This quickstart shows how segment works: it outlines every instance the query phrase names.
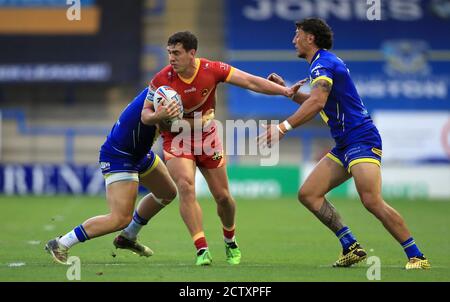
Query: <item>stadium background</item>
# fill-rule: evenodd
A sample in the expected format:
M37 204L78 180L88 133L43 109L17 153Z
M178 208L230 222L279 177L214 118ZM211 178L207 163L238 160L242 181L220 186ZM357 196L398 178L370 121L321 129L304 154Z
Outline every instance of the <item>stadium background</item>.
M187 29L197 34L199 41L199 56L227 62L238 68L265 77L271 72L277 72L290 83L307 76L307 63L297 58L291 42L295 28L294 21L309 16L324 17L334 29L335 51L347 64L360 93L382 135L383 141L383 190L386 198L418 220L421 213L428 213L427 221L436 225L423 230L424 236L437 230L446 235L450 227L442 215L449 214L450 188L450 25L450 0L382 0L381 21L368 21L366 0L332 0L328 1L298 0L144 0L123 1L81 0L81 21L68 21L65 14L70 5L58 0L0 0L0 210L1 224L22 234L24 242L43 242L56 231L64 231L84 219L105 210L103 180L97 165L98 148L123 108L167 61L165 48L168 36L174 32ZM231 191L238 201L238 218L266 208L267 213L286 207L288 211L298 211L306 221L311 221L307 212L296 205L295 198L299 185L314 165L333 145L326 126L318 118L290 134L280 143L280 165L261 168L259 156L232 156L228 158ZM258 95L230 85L220 85L217 120L282 120L297 108L288 99ZM356 192L350 180L330 194L350 217L367 215L355 200ZM22 220L25 209L29 211L31 224L33 213L52 222L31 229L43 228L34 240L14 223ZM198 176L197 192L205 204L205 216L214 216L206 183ZM184 234L174 238L182 241L189 252L189 237L172 204L169 215ZM1 279L33 280L29 275L0 270ZM270 223L258 216L248 227L256 229ZM449 280L447 263L438 279ZM15 258L3 254L2 267ZM278 219L282 222L288 214L280 210ZM420 221L412 221L412 230L419 229ZM447 239L444 243L444 253L448 253L450 245ZM336 280L325 272L321 280ZM314 229L322 228L311 219ZM218 224L213 218L204 223ZM61 225L60 220L68 224L66 229ZM155 224L164 224L162 217ZM81 215L70 216L79 210Z

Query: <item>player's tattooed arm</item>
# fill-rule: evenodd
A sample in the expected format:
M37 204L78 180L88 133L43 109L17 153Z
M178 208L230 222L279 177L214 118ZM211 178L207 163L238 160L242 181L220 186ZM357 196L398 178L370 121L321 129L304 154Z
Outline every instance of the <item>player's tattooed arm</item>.
M319 89L323 92L328 94L331 92L332 84L329 82L325 80L319 79L321 80L319 80L313 84L311 89Z
M288 123L294 128L295 128L309 121L321 111L325 106L329 95L331 90L332 84L325 80L320 79L316 82L314 82L309 97L305 100L297 111L287 119Z

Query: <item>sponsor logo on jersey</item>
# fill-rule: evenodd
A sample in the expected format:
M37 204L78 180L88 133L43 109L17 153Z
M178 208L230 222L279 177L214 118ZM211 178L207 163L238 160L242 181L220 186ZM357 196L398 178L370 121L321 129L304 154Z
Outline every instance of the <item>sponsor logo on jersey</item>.
M110 168L110 163L108 162L100 162L100 166L101 170L106 170Z
M191 88L184 90L184 93L188 94L186 93L192 93L197 91L196 87L191 87Z
M210 91L206 88L202 90L201 93L202 97L205 97L209 92Z
M371 150L372 152L381 157L382 155L382 150L381 150L377 148L373 147Z

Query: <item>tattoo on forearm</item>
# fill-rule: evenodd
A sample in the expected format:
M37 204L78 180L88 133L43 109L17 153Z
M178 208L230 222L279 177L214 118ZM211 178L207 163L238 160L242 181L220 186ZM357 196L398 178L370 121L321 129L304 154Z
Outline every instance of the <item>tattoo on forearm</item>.
M323 204L321 208L317 211L312 211L317 218L331 230L335 233L343 227L343 225L341 217L337 211L332 204L325 199Z
M325 92L329 93L331 90L332 86L328 81L321 79L319 80L313 84L312 89L317 88Z

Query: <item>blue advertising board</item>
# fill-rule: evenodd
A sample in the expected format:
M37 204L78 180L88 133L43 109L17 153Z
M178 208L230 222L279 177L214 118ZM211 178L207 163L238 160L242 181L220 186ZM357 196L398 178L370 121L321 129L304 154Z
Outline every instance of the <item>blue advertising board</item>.
M450 32L450 9L447 1L443 0L380 0L380 20L369 20L367 14L370 7L367 0L227 0L227 31L228 47L232 49L292 49L292 40L295 30L295 21L310 17L319 17L325 19L332 28L335 34L335 49L378 49L384 40L397 38L420 39L426 40L432 49L450 49L450 39L443 37L448 37Z
M297 58L292 41L295 31L295 21L308 17L322 17L332 27L334 34L334 46L332 50L345 61L360 94L369 111L380 109L390 109L407 110L411 109L450 110L450 38L450 6L447 1L435 0L401 0L381 1L380 12L381 20L370 21L366 15L370 6L366 0L228 0L227 5L227 39L230 64L251 73L264 77L273 72L280 74L291 84L308 76L308 63L302 59ZM232 115L239 116L254 115L268 117L289 115L298 107L287 100L281 103L282 97L268 97L253 93L237 87L229 86L229 110Z
M53 195L57 194L78 195L95 195L104 193L104 180L98 165L79 165L63 164L59 165L51 164L9 164L7 165L0 165L0 194L11 195Z

